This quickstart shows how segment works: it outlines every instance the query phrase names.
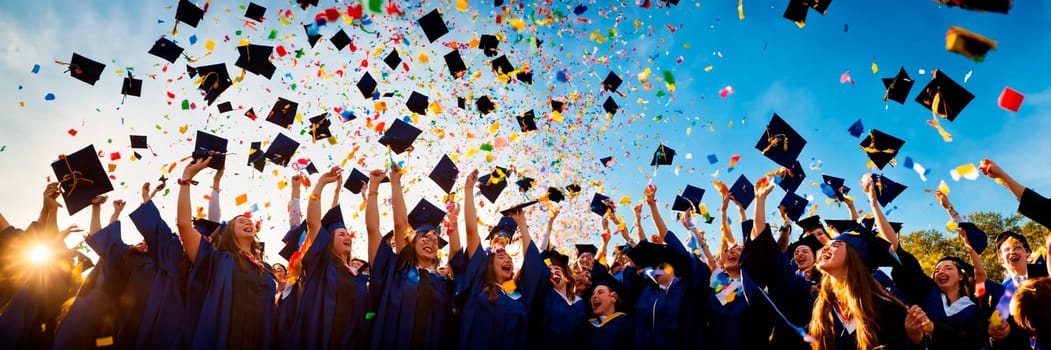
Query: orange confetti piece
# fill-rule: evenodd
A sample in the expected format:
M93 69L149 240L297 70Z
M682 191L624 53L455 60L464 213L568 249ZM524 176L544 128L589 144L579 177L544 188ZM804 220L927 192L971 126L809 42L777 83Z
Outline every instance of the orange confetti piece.
M247 194L239 194L235 199L235 204L239 206L245 204L248 200Z

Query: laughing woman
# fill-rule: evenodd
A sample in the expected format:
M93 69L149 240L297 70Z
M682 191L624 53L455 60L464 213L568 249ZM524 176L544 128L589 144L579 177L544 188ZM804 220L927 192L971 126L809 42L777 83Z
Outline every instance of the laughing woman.
M194 176L206 167L213 158L197 159L187 166L178 182L180 188L177 209L177 227L186 255L193 266L188 284L187 307L191 319L197 321L190 342L190 348L237 348L268 349L272 344L272 323L275 315L273 297L276 284L274 277L263 264L259 251L256 247L256 227L248 217L241 215L234 217L222 231L214 246L203 237L193 226L190 188Z

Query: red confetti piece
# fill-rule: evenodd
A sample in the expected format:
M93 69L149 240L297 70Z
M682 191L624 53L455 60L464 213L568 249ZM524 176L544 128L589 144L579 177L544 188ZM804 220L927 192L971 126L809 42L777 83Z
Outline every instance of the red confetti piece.
M278 46L276 49L276 51L279 57L283 57L288 54L287 53L286 49L282 46Z
M121 156L119 152L114 152L110 154L110 157L111 161L115 161L121 159Z
M68 131L69 135L74 136L76 136L78 132L77 130L73 129L69 129Z
M335 8L330 8L325 10L325 16L327 21L329 22L333 22L337 21L340 17L340 12Z

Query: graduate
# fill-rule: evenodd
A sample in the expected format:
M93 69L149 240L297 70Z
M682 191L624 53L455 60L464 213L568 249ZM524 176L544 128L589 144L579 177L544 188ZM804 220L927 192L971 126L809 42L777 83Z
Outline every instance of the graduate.
M320 176L308 202L306 219L307 225L306 252L302 259L303 275L299 278L303 291L298 295L299 301L295 325L289 337L300 341L294 348L311 349L329 348L348 349L366 349L371 336L366 317L368 306L368 278L351 266L351 253L353 238L347 229L339 206L332 207L322 219L320 197L325 187L333 182L340 183L341 171L337 166Z
M267 349L273 345L273 324L275 317L273 298L277 283L272 274L263 264L261 255L256 246L256 228L251 219L243 215L235 216L219 234L214 244L202 238L200 233L193 227L190 188L193 184L193 177L212 162L213 154L204 158L196 159L186 167L181 178L176 182L180 185L177 212L177 227L186 255L193 266L189 277L187 296L187 319L197 320L189 344L191 348L244 348Z
M814 266L818 252L822 249L823 245L812 231L805 229L815 224L820 227L820 220L816 217L810 217L812 224L801 220L796 222L804 231L800 238L787 246L785 250L778 254L768 285L771 299L777 304L787 320L777 319L771 343L785 349L809 349L810 345L805 342L799 331L799 325L807 325L810 321L813 303L817 296L817 281L821 280L820 273ZM788 214L792 208L786 208L783 204L778 209L785 221L785 225L791 225L793 221ZM787 235L790 230L782 228L783 235ZM823 234L824 228L818 230Z
M531 346L535 348L544 348L563 347L572 349L579 348L583 343L583 329L585 321L585 302L574 289L575 285L572 274L569 273L569 257L562 254L552 248L541 253L541 257L550 270L550 276L541 288L543 295L542 301L530 312L537 312L530 319L531 324L535 324L537 328L530 337L530 341L536 341ZM550 241L551 227L558 214L557 207L549 217L548 223L541 245L547 247Z
M383 170L374 170L369 173L366 213L366 224L369 240L368 252L371 269L369 292L375 314L375 322L371 339L371 349L445 349L455 346L455 335L448 334L451 327L454 291L454 283L438 272L439 223L445 218L453 260L461 259L460 247L456 213L447 217L444 212L436 213L421 213L416 217L409 217L406 211L401 184L401 168L393 163L389 176L391 187L395 245L393 249L385 243L379 228L378 189L386 176ZM465 191L465 222L476 222L473 211L473 197L470 191ZM428 211L441 211L430 205ZM474 184L469 177L467 182Z
M584 346L581 348L595 350L609 350L632 349L634 342L634 321L631 316L619 310L626 307L624 286L619 282L608 275L602 275L596 280L593 288L586 293L593 312L583 328Z
M1010 306L1013 320L1019 327L1032 335L1030 344L1036 349L1042 350L1051 349L1051 310L1051 278L1044 277L1026 280L1020 285L1012 299Z
M1001 285L991 287L990 292L997 301L995 316L988 326L989 343L993 349L1019 349L1030 345L1030 335L1019 327L1010 314L1010 305L1012 297L1025 280L1048 276L1047 266L1028 263L1032 251L1025 236L1007 230L997 236L995 245L998 260L1005 270L1006 276Z

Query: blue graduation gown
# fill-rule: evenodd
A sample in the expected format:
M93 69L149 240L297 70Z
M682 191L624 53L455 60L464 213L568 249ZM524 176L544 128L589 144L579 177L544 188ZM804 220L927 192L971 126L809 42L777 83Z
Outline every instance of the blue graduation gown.
M545 290L542 308L542 320L540 333L538 339L539 347L546 349L561 348L576 349L583 344L583 328L586 322L585 315L585 305L583 300L577 299L571 304L551 285L549 281L545 281L542 289ZM577 296L568 296L573 299Z
M625 287L630 291L637 288L642 288L635 301L635 331L634 340L636 349L666 349L703 347L704 302L710 293L710 288L706 288L710 273L706 265L701 263L688 252L674 233L668 232L665 237L668 247L678 254L688 257L691 265L690 271L676 278L666 291L655 284L644 282L645 276L640 276L632 269L625 271Z
M872 299L874 303L876 312L879 314L877 339L881 343L875 347L884 350L890 350L909 349L910 347L908 338L904 328L906 313L904 308L878 296L873 295ZM836 349L856 349L857 347L855 334L846 331L838 317L834 317L835 321L834 329L836 333Z
M352 275L345 266L335 260L331 253L332 233L321 227L312 245L301 259L305 273L301 281L303 289L299 297L296 322L291 337L300 340L296 348L307 349L336 348L341 349L363 349L367 347L370 335L365 318L368 307L367 285L368 277L363 275Z
M194 266L191 271L187 297L187 310L198 317L191 316L187 319L196 319L197 323L189 328L193 329L190 347L196 349L246 348L269 349L273 344L272 334L275 310L273 296L276 289L276 282L271 274L262 271L252 263L246 262L247 268L240 267L231 252L218 250L205 240L201 240Z
M409 349L415 321L420 278L416 268L399 268L399 262L397 257L388 245L381 243L371 267L369 294L375 314L375 320L370 348L378 350L399 349ZM455 336L447 334L452 317L453 303L453 284L442 275L431 273L429 279L433 289L433 297L431 304L430 320L426 320L426 349L445 349ZM462 253L456 251L452 260L457 260Z
M777 273L771 280L769 286L770 296L784 315L792 323L791 327L778 317L775 321L774 333L771 343L775 344L784 349L794 349L799 350L810 349L809 344L804 341L802 337L792 326L806 328L810 322L813 306L817 296L816 282L807 280L805 276L798 273L798 267L791 258L791 252L784 252L779 255L775 264Z
M146 292L141 322L138 326L137 331L131 334L135 339L134 347L138 349L181 349L186 347L187 335L193 329L185 321L185 301L186 275L188 271L188 263L180 240L162 218L154 203L150 201L145 203L128 215L146 242L149 259L153 261L155 272L150 287L144 291L139 286L140 282L138 277L132 283L139 292ZM148 272L150 268L146 267L143 271ZM128 327L136 327L129 323Z
M54 349L83 349L96 348L96 339L113 343L121 320L115 297L122 288L119 276L121 274L123 257L128 247L120 240L121 226L119 220L86 238L86 243L99 254L101 259L83 285L80 292L57 330Z
M769 303L758 289L775 277L770 266L774 265L779 249L768 225L758 238L746 240L740 259L741 271L741 284L734 299L723 306L713 291L708 298L709 316L706 344L709 349L762 349L771 347L769 339L774 323L774 315Z
M630 315L621 313L615 313L601 322L597 318L589 319L584 327L584 336L586 341L586 345L585 349L596 350L625 350L632 349L635 323Z
M942 292L931 278L925 274L917 259L911 254L900 247L897 251L903 266L893 269L892 276L895 283L906 297L909 304L919 304L934 325L934 333L927 341L928 348L935 350L942 349L962 350L971 349L983 349L987 344L988 315L992 312L981 312L980 301L971 296L961 296L970 300L975 303L951 316L946 315L943 305Z
M550 271L543 262L535 245L531 242L525 253L524 261L519 272L517 287L518 298L513 298L499 291L495 303L490 303L489 294L482 290L488 253L479 248L469 260L466 272L462 277L468 286L464 291L467 299L464 307L458 347L462 349L525 349L528 327L528 309L540 295L542 282L548 278Z

